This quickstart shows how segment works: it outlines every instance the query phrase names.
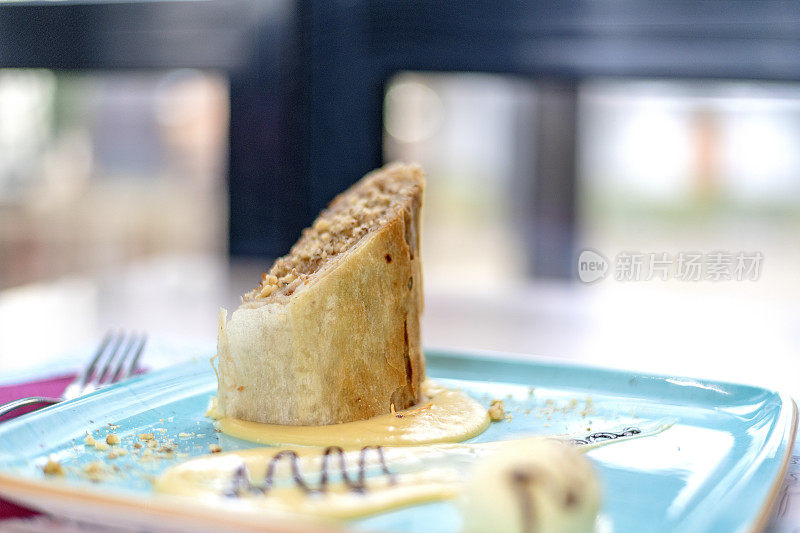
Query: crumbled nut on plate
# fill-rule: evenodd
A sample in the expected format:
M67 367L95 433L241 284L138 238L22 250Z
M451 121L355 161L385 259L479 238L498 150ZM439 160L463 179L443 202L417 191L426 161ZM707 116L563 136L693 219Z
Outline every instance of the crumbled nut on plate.
M120 444L120 437L115 434L112 433L107 435L106 439L106 443L110 445L113 445Z
M504 404L503 400L493 400L488 411L491 421L499 421L505 419L505 413Z
M154 433L143 433L138 435L138 439L145 441L153 440L154 438Z
M142 447L142 445L138 442L137 442L132 446L136 449L141 449Z
M63 476L65 472L61 464L57 461L49 458L47 462L42 468L44 475L52 475Z
M218 444L210 444L209 447L210 452L213 453L218 453L222 451L222 449L220 445Z
M85 473L91 476L96 476L105 473L105 468L104 464L98 461L94 461L94 462L84 465L83 469Z

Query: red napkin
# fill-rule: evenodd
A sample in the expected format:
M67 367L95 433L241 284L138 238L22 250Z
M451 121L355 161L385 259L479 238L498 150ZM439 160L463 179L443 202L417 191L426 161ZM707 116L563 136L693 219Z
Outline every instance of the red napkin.
M75 377L71 376L61 376L18 384L0 386L0 403L3 403L25 397L33 396L60 397ZM0 520L23 517L34 516L36 512L0 499ZM13 413L18 416L36 408L32 406L28 408L22 409Z

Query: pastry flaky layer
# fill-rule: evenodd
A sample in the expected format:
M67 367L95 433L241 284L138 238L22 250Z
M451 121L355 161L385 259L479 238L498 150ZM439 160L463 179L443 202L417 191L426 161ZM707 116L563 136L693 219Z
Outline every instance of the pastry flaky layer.
M365 419L409 407L420 400L420 382L424 379L425 363L420 344L420 316L423 304L420 253L420 215L425 177L417 166L393 164L368 174L345 192L337 196L285 257L278 259L256 289L246 295L241 306L227 320L227 311L221 309L218 337L218 415L258 422L288 425L325 425Z

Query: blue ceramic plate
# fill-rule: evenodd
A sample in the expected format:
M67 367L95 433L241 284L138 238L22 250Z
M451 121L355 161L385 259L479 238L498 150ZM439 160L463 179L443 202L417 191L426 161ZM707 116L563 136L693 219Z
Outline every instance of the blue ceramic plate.
M494 424L475 441L489 441L535 435L594 432L674 418L675 426L656 436L616 443L587 453L599 470L604 490L601 524L614 531L737 531L763 528L787 466L796 425L796 408L790 397L762 388L701 380L636 374L531 358L454 352L428 351L428 374L450 386L461 388L486 405L494 398L503 398L512 419ZM149 528L161 527L242 530L316 528L319 524L291 522L271 517L250 518L152 494L151 477L186 458L209 453L209 444L219 444L225 451L255 447L249 443L217 433L204 415L209 398L215 393L216 381L208 360L199 360L140 377L0 425L0 495L49 512L95 521ZM458 510L450 503L440 502L399 509L345 524L360 530L456 532L462 527ZM160 442L174 441L174 452L158 453L147 460L129 455L108 460L107 452L83 445L87 430L102 438L110 431L122 437L123 447L130 449L140 433L153 433ZM63 478L45 478L40 469L50 456L59 460L67 472ZM99 460L102 471L98 477L88 465Z

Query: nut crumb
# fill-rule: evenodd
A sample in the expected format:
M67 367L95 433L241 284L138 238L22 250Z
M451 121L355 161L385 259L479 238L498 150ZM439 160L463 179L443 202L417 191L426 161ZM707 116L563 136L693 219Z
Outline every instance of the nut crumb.
M97 481L99 477L105 473L105 468L104 464L98 461L94 461L94 462L84 465L83 469L86 474L89 475L92 481Z
M499 421L505 419L505 415L504 400L493 400L488 411L491 421Z
M209 447L209 451L212 453L218 453L222 451L222 449L220 445L218 444L210 444Z
M138 450L139 449L143 448L142 447L141 443L137 442L135 443L134 443L133 447Z
M110 445L113 445L120 444L120 437L115 434L111 433L106 436L106 443Z
M65 473L61 463L57 461L49 458L47 462L42 468L44 475L50 475L63 476Z
M148 441L153 440L154 438L154 433L142 433L138 435L139 440Z

